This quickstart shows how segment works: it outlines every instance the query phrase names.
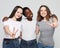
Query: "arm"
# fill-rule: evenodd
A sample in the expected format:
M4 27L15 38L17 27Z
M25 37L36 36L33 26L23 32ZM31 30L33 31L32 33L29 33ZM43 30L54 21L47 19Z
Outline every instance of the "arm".
M8 25L4 26L4 31L11 36L12 36L12 33L10 31L8 26L6 26Z
M39 28L36 24L36 33L38 36L39 32Z
M48 23L49 25L55 28L58 26L58 20L54 17L53 16L52 23Z
M52 25L53 23L53 27L57 27L58 25L58 21L54 16L53 21Z
M12 39L16 38L15 37L15 35L17 31L15 32L14 33L15 29L13 29L13 33L10 31L8 26L6 24L4 27L4 31L11 36Z
M22 32L20 32L20 39L22 39Z

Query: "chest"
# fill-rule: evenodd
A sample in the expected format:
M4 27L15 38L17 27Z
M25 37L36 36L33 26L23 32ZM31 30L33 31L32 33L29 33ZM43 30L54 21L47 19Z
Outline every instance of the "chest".
M31 22L27 21L23 21L25 22L22 22L22 26L24 30L35 30L36 24L36 22L32 21Z
M53 31L55 29L46 22L39 22L38 25L39 23L39 28L41 32L48 31Z
M14 30L12 29L19 30L20 30L21 26L22 25L18 22L10 22L9 24L9 28L12 32Z

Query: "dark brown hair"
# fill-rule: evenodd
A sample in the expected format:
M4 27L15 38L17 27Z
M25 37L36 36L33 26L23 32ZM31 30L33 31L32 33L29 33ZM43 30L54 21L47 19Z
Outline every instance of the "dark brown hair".
M58 19L56 15L54 14L53 14L50 16L57 19L58 22Z
M18 9L19 8L24 9L20 6L15 6L15 7L9 17L10 18L12 18L15 14ZM17 19L17 21L21 21L22 19L22 15L21 17Z
M27 12L33 15L32 11L29 9L31 8L25 7L23 9L23 14L26 18L26 10L29 10L31 12Z
M15 7L11 13L9 17L4 17L2 20L3 22L8 20L8 18L12 18L15 14L19 7L20 8L23 10L24 9L20 6L15 6ZM21 17L17 19L17 21L21 21L22 19L22 15Z
M48 22L51 14L51 13L50 9L45 5L41 5L38 11L37 16L37 21L39 21L43 20L44 17L41 16L40 11L42 7L45 7L47 12L46 20L48 20Z
M8 20L8 17L6 15L2 20L3 22Z

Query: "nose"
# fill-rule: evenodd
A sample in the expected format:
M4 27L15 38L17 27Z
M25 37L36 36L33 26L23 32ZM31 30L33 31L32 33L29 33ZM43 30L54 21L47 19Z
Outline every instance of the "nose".
M21 16L22 14L23 13L18 14Z
M32 17L33 17L33 15L29 15Z

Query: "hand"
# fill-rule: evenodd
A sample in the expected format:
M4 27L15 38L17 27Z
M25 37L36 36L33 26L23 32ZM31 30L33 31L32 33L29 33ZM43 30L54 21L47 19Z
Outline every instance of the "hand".
M13 40L14 39L17 32L18 32L18 28L16 31L14 26L13 31L11 36Z
M50 26L55 27L55 24L53 23L48 23Z

